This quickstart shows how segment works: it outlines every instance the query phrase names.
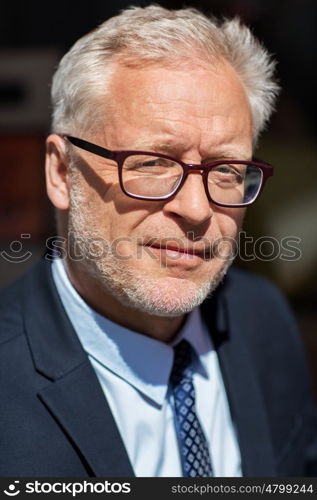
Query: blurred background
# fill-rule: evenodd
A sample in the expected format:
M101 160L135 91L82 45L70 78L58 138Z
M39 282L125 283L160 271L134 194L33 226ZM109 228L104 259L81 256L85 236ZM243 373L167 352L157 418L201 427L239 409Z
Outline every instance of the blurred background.
M317 395L317 232L316 226L317 202L316 83L314 79L317 48L317 2L313 0L196 0L185 2L169 0L155 3L171 8L190 6L198 8L207 14L232 17L237 15L248 24L278 61L277 73L282 90L277 108L268 130L263 134L255 156L275 165L275 175L269 181L263 196L248 212L245 227L244 249L237 265L265 275L277 284L287 296L302 331L312 371L314 387ZM130 2L118 0L111 5L104 0L76 1L55 0L52 4L34 1L22 2L2 2L0 20L0 166L1 170L0 225L0 287L10 282L27 269L44 252L46 239L55 233L53 211L46 197L44 182L44 141L50 127L50 110L49 93L51 76L60 58L78 38L128 5L147 5L152 2Z

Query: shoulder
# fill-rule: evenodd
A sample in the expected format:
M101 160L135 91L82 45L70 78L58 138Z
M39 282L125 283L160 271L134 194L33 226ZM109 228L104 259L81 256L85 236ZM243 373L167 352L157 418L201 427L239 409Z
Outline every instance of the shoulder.
M24 277L17 280L17 281L0 290L0 346L10 341L23 334L22 307L22 293L24 281Z
M276 294L279 298L283 297L282 293L278 290L277 286L268 279L262 275L234 267L232 267L228 272L223 284L226 288L229 293L236 293L239 291L243 290L243 293L251 297L254 296L257 300L263 295L267 296L272 294L275 296Z
M233 267L228 273L223 285L223 291L231 307L244 313L247 313L248 317L256 316L259 322L263 321L267 324L276 321L282 321L288 323L289 327L294 328L294 317L287 300L283 293L270 280L263 276Z
M228 274L227 278L223 284L224 301L227 315L227 322L231 335L239 338L245 345L253 362L254 369L263 383L261 387L266 387L265 391L270 387L271 394L278 387L282 392L282 387L288 388L288 395L297 390L303 394L309 392L310 378L308 370L306 349L294 315L285 297L277 287L265 278L251 273L236 269L232 269ZM278 405L278 396L276 402Z
M293 313L283 293L265 277L232 267L215 294L208 302L207 306L209 310L216 307L218 316L223 316L220 322L227 330L230 338L237 337L245 342L257 368L266 372L268 366L272 363L287 373L286 365L291 362L299 368L306 366L306 355L302 339ZM212 306L214 301L216 305Z
M36 284L39 280L44 282L47 281L47 277L50 273L50 264L41 260L37 263L26 273L15 281L0 290L0 346L1 346L20 336L24 336L24 307L25 301L31 294L36 301L36 294L41 292L37 291L38 287Z

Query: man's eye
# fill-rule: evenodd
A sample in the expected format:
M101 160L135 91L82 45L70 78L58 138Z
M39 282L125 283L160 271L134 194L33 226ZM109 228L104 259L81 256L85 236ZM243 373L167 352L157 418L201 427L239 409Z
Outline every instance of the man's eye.
M214 171L225 174L234 174L238 173L234 168L229 165L221 165L214 168Z
M172 167L176 164L168 159L160 158L150 158L146 159L130 157L125 161L124 168L130 170L146 172L146 171L154 173L155 172L165 171L171 167Z
M225 164L214 167L210 173L209 178L211 177L214 181L215 180L234 183L239 183L243 182L244 177L243 173L239 168L232 165L226 164Z
M215 170L216 171L224 173L231 173L232 171L232 169L228 167L230 166L224 165L218 167L216 167Z
M157 159L152 159L154 160L143 161L140 165L140 166L147 167L152 167L160 165L162 165L162 161L161 161Z
M161 158L153 158L155 159L151 159L143 161L142 161L141 165L147 167L156 167L156 166L168 168L174 165L174 162L171 161L167 159Z

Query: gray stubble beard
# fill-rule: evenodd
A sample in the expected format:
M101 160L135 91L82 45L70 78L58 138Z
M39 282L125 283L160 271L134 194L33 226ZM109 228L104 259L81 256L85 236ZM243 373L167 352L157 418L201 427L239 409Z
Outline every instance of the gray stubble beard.
M121 260L113 253L111 243L99 236L98 228L91 217L83 209L84 196L75 187L68 219L68 235L70 247L78 241L82 241L83 260L77 264L82 272L89 276L106 295L111 295L120 303L125 306L151 315L167 317L176 317L187 313L191 311L209 297L222 281L233 260L232 256L228 254L228 259L223 259L223 264L221 268L215 275L211 276L199 285L189 280L166 277L152 278L145 271L131 269L125 264L125 260ZM107 250L107 255L101 258L94 258L91 254L90 243L94 240L104 241L104 246Z

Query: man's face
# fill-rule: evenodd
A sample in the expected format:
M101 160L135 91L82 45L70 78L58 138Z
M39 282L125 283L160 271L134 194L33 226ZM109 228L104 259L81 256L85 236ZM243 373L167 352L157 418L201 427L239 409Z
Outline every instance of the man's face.
M122 304L158 315L175 316L187 312L203 300L211 289L217 285L231 261L227 245L218 245L219 255L212 255L216 241L235 239L242 222L244 209L219 207L209 202L206 196L200 171L190 173L182 189L169 201L143 201L130 198L120 190L116 165L113 161L100 158L92 154L76 149L76 154L86 166L82 167L80 181L72 188L68 230L83 242L86 253L98 249L98 258L85 258L84 269L96 279L104 292L112 295ZM88 131L84 138L112 150L143 150L164 153L188 163L205 164L209 161L225 158L245 160L251 158L252 128L250 109L245 93L237 75L227 63L219 63L212 68L202 64L177 70L158 65L139 68L117 67L112 81L110 102L105 103L105 121L100 134L91 136ZM102 253L100 240L107 243ZM91 242L99 240L97 246Z

